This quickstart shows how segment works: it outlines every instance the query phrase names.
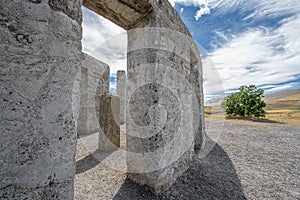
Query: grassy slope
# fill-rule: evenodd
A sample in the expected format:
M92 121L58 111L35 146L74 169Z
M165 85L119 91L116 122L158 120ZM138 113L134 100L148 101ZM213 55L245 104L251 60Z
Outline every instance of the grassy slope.
M300 127L300 89L296 89L298 90L292 90L268 95L267 94L265 98L267 105L266 109L267 113L266 117L269 119L282 122L293 125L299 125Z
M296 89L294 90L290 90L282 92L280 92L273 94L269 94L265 95L265 99L268 100L300 100L300 89Z
M266 95L265 99L267 103L267 110L300 110L300 89L296 89L298 90L293 90L277 93L269 95Z
M267 111L266 119L272 121L284 123L290 125L300 126L300 89L296 89L298 90L293 90L267 95L264 98L267 104L267 106L265 110ZM224 118L225 116L220 106L209 106L205 107L205 117L209 119L210 118Z

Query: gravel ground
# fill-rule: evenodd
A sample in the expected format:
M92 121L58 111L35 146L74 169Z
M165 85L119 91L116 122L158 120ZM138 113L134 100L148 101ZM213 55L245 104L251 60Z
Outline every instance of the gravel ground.
M213 120L207 120L207 129L208 135L206 151L213 146L209 154L203 158L198 157L203 153L198 154L194 164L187 172L183 174L169 190L159 195L155 195L132 182L126 178L126 173L125 152L122 148L112 152L101 152L97 151L97 134L92 135L78 140L77 149L77 156L75 184L75 199L93 200L98 199L130 200L159 199L193 199L197 200L204 199L300 199L300 123L298 127L287 126L277 123L266 123L236 120L226 120L225 122Z

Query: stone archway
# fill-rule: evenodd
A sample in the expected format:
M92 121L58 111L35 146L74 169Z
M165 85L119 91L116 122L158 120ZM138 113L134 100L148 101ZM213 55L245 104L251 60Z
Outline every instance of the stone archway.
M153 80L153 75L150 69L141 68L141 66L157 66L157 70L164 70L163 65L172 66L174 70L188 77L192 74L189 62L193 62L197 77L201 77L201 63L198 51L187 29L171 5L165 0L83 0L68 1L64 0L37 0L19 1L3 0L0 6L1 60L1 131L3 135L0 142L0 160L2 160L1 189L0 197L7 198L50 199L73 199L73 184L75 169L75 154L76 138L75 121L72 109L72 92L76 75L84 58L81 51L81 4L112 21L127 30L129 39L128 66L128 80L135 85L142 74L146 80ZM154 167L155 171L142 171L154 162L145 160L145 166L137 166L137 161L128 155L130 173L128 177L142 185L148 185L155 193L167 189L187 167L193 158L194 141L187 151L176 161L162 167L159 162ZM186 110L192 110L194 103L203 108L202 78L193 87L197 94L194 100L190 93L184 91L185 84L179 84L175 82L166 91L160 86L156 89L165 92L172 91L183 105L189 105ZM172 132L172 126L167 126L165 130L146 140L139 140L138 145L134 145L136 138L129 136L127 140L127 147L130 152L139 152L147 145L146 151L164 148L164 144L169 140L168 133ZM139 105L140 99L130 99L133 93L154 99L162 105L169 106L168 102L156 94L142 89L142 85L135 89L127 87L127 95L128 107L133 108ZM181 40L166 32L154 32L152 36L143 28L152 28L171 30L183 36ZM197 136L201 137L205 134L198 129L193 128L193 120L186 120L185 128ZM151 119L161 115L158 106L151 108ZM172 148L163 150L159 160L167 158L172 153ZM127 116L134 119L135 111L127 108ZM160 84L166 84L163 72L154 76L162 78ZM195 52L196 60L191 61L190 48ZM192 118L203 114L201 109L195 114L187 116ZM136 122L125 119L129 127L133 127ZM159 46L147 48L147 41ZM175 50L180 56L169 53ZM176 121L177 117L173 114L172 119ZM155 91L156 86L149 89ZM151 128L158 128L155 124ZM129 128L127 133L133 130ZM192 83L197 80L190 80Z

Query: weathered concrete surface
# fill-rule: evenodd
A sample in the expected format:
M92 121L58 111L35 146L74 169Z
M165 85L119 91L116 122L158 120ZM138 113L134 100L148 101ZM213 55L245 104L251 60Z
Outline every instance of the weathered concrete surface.
M134 29L128 31L128 60L126 97L127 107L126 116L127 138L127 150L128 178L139 184L149 188L156 193L162 192L171 186L181 174L185 172L193 161L194 153L194 148L200 146L201 139L204 132L200 132L203 127L199 125L201 121L199 117L201 113L202 89L202 79L199 79L201 71L201 60L196 46L186 28L178 16L176 12L167 1L149 1L155 10L142 22Z
M100 96L100 104L99 109L100 113L99 122L100 127L99 134L99 150L104 151L110 151L114 150L119 147L120 147L120 100L118 96L110 94L105 94Z
M116 94L119 96L120 100L120 123L121 125L125 123L125 119L126 115L125 116L126 108L125 110L126 104L126 77L127 79L126 74L124 70L121 70L117 71L117 79Z
M200 150L202 146L202 144L205 139L206 135L205 131L204 114L204 98L203 89L202 68L202 64L200 60L201 59L195 59L194 53L192 53L191 56L191 71L190 82L193 86L195 95L193 97L193 125L195 136L195 140L194 149L196 150Z
M102 62L101 62L90 56L85 54L84 56L85 58L82 64L81 72L80 93L80 105L79 116L77 122L77 129L79 136L82 136L97 132L99 131L99 116L97 116L96 109L99 105L100 95L109 93L109 66Z
M93 11L115 23L126 30L128 30L132 28L146 17L151 13L153 9L151 5L148 1L144 0L100 0L102 1L96 0L83 0L83 5Z
M75 158L76 135L75 122L72 111L72 93L75 76L80 68L81 58L81 5L80 0L68 1L48 0L39 0L21 1L1 0L0 9L0 82L1 86L0 109L1 136L0 143L0 199L73 199L73 183L75 167L74 156Z

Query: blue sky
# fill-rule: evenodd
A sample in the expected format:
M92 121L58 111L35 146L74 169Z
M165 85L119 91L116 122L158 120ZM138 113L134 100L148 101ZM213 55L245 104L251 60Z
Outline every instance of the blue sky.
M217 89L214 89L214 80L218 79L218 84L222 83L225 93L229 93L235 91L239 86L244 85L254 84L265 90L266 93L272 93L285 90L300 88L300 0L253 0L249 1L245 0L170 0L170 2L175 8L190 31L194 39L198 44L202 58L205 83L205 93L207 98L221 92ZM115 88L115 74L118 69L126 70L126 32L121 28L101 17L84 8L83 9L83 51L110 65L112 74L111 81L112 86L110 91L114 92ZM212 73L211 67L215 69ZM107 47L103 51L103 46Z

